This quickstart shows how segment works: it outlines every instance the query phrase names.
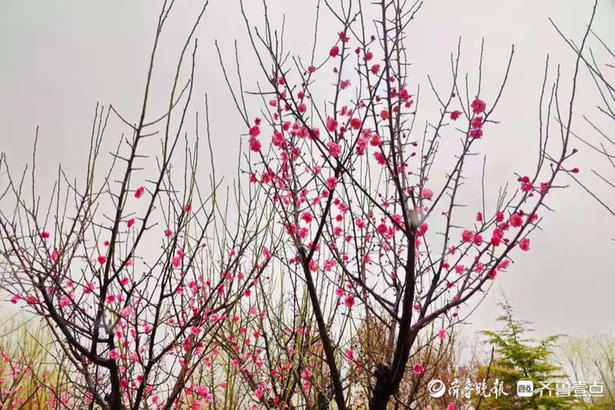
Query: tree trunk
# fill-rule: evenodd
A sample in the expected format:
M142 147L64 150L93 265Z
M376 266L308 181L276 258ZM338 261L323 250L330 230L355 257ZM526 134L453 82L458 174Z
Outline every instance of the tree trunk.
M390 398L394 392L394 389L391 383L390 376L391 378L391 370L387 367L382 366L377 369L375 373L376 377L376 381L369 404L369 410L386 410Z

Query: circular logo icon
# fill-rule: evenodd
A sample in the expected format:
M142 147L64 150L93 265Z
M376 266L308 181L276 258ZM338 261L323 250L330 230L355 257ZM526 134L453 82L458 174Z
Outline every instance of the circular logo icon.
M442 381L438 379L432 379L428 384L428 391L430 396L434 398L438 398L442 397L445 393L446 391L446 387L443 381Z

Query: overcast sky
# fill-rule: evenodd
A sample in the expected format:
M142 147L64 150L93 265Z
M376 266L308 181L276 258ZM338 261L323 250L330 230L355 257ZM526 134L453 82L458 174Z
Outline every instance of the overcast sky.
M29 158L35 127L40 125L41 181L61 162L69 174L79 175L86 151L95 103L113 104L129 118L135 118L142 97L145 70L161 1L111 0L100 2L81 0L0 0L0 151L6 152L11 166L22 166ZM568 93L573 57L548 21L551 16L570 37L578 40L590 15L593 0L427 0L408 32L409 59L413 64L410 81L423 84L423 92L427 90L426 73L447 87L450 52L454 50L459 36L463 38L463 69L471 72L476 65L481 38L486 38L485 82L499 81L510 46L515 43L516 53L509 83L496 116L502 123L483 141L488 157L489 182L495 189L516 171L533 169L525 153L536 147L538 123L537 107L546 54L562 66L564 96ZM615 331L614 304L615 268L615 220L578 189L555 192L549 203L557 212L547 215L542 230L533 237L531 254L522 254L513 267L496 281L489 296L473 316L471 330L493 327L497 311L494 307L505 292L522 318L533 321L540 334L581 334L593 330ZM261 79L249 62L253 60L236 0L213 0L198 34L200 49L197 64L199 102L206 91L211 102L216 160L219 171L232 179L240 135L244 130L224 84L212 41L218 39L225 56L232 57L234 39L238 39L247 85ZM156 73L152 113L162 113L177 53L195 12L196 0L177 0L178 7L167 28ZM314 18L314 0L270 1L272 16L287 15L287 48L308 57ZM615 6L615 0L600 0L595 29L609 45L615 46ZM586 75L582 75L576 114L595 114L596 97ZM331 47L334 32L341 29L325 17L320 49ZM573 161L587 175L592 167L601 167L596 157L583 152ZM259 1L247 0L254 24L260 24ZM615 193L602 190L615 203Z

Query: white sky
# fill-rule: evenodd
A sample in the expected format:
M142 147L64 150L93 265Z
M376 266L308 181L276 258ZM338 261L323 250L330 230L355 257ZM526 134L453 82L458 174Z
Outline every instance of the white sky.
M135 118L142 96L145 73L160 1L0 0L0 151L6 152L11 166L22 166L30 157L35 125L40 125L40 185L50 181L44 179L61 162L69 174L78 175L84 162L95 103L116 105L126 117ZM495 189L516 171L531 172L534 156L525 157L524 152L535 153L537 137L537 107L546 54L550 53L552 63L561 63L565 99L574 57L547 20L551 16L567 34L578 40L590 15L592 0L471 0L427 0L408 33L409 59L413 64L411 81L422 83L423 98L430 98L425 74L430 73L438 84L448 88L449 54L455 49L458 37L463 36L463 68L471 72L476 65L481 38L486 38L485 82L499 81L511 43L516 45L516 55L509 83L496 116L502 123L483 140L488 157L489 184ZM533 321L540 335L559 333L580 334L592 330L615 331L615 319L612 314L615 273L615 219L574 186L554 194L549 203L557 212L546 216L544 231L534 234L531 253L521 255L510 271L499 276L490 294L473 316L471 329L493 328L497 303L505 292L521 318ZM253 86L256 80L262 81L250 63L252 56L236 0L213 0L199 33L199 44L197 101L202 101L205 90L209 95L218 171L232 179L240 135L244 131L223 81L212 41L217 38L228 60L232 56L234 39L238 38L246 83ZM174 63L198 1L178 0L178 7L169 24L154 80L159 82L154 94L152 116L163 112ZM287 47L307 58L311 41L315 1L278 0L269 2L272 15L287 14ZM595 29L608 44L615 45L615 4L615 0L600 0ZM586 74L582 76L576 113L595 115L596 96ZM589 175L589 168L602 166L594 156L581 152L574 164ZM330 24L321 35L321 50L327 50L338 27ZM254 24L260 25L259 1L247 0ZM601 191L615 204L615 192Z

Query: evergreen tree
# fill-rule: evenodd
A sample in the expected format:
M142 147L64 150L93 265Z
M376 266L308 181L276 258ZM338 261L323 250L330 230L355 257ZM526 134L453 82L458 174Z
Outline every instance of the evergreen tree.
M509 302L500 304L504 313L496 319L503 324L502 329L497 331L482 331L483 335L487 336L487 340L495 349L494 357L490 365L484 366L480 369L479 373L482 379L488 378L487 385L492 386L496 383L504 385L504 394L495 395L492 391L490 397L483 397L479 407L488 409L556 409L579 408L580 402L571 392L569 396L557 396L556 391L564 391L561 384L558 390L556 383L564 383L566 380L559 367L551 362L552 349L559 336L550 336L541 340L537 340L527 337L528 333L532 331L530 322L517 320L513 316L513 311ZM534 390L532 397L518 397L517 392L517 384L519 380L533 381ZM479 398L475 396L474 405L478 404Z

